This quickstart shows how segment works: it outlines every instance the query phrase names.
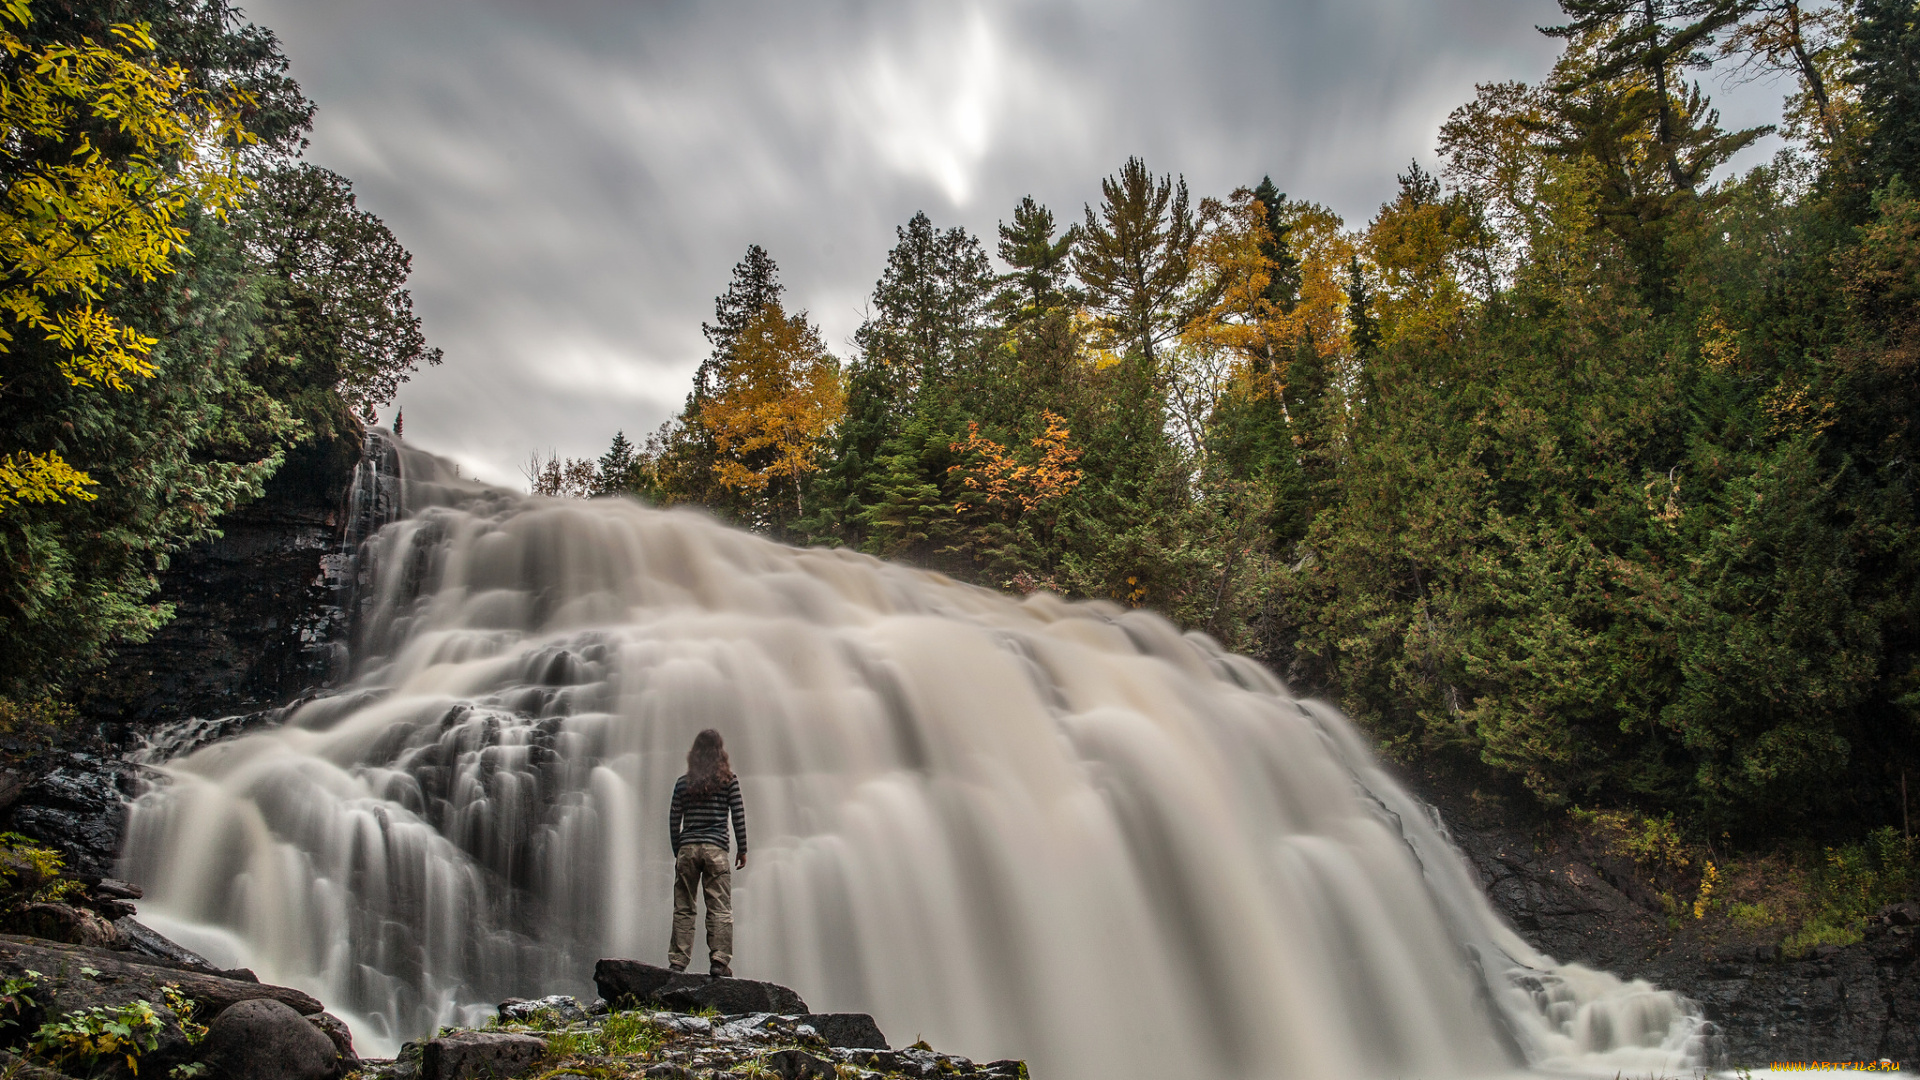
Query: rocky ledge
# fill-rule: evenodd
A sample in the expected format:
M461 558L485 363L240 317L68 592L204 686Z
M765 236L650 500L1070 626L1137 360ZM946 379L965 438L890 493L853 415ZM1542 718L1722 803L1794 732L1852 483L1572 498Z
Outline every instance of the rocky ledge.
M1775 939L1714 940L1684 926L1676 930L1633 865L1566 832L1546 833L1477 809L1441 781L1415 777L1415 788L1439 808L1445 823L1496 909L1535 947L1561 961L1581 963L1679 991L1699 1002L1722 1036L1731 1067L1760 1067L1775 1061L1920 1061L1920 904L1893 905L1867 924L1863 942L1845 947L1822 946L1801 957L1785 956Z
M777 984L681 973L632 960L600 960L594 979L602 998L586 1006L568 996L502 1002L494 1022L482 1029L446 1029L432 1039L407 1044L395 1060L363 1062L364 1080L459 1080L663 1078L675 1080L724 1080L777 1077L781 1080L933 1080L1028 1080L1026 1065L1013 1059L977 1064L963 1057L935 1052L924 1043L893 1050L870 1015L852 1013L811 1013L796 992Z

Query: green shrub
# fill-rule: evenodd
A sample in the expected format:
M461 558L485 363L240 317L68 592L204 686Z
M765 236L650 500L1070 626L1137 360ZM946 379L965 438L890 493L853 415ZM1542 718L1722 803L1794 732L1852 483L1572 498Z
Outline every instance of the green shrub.
M622 1056L649 1054L664 1041L668 1032L643 1014L636 1012L617 1012L607 1015L600 1025L582 1030L556 1032L549 1039L550 1050L560 1056L587 1055Z
M156 1048L165 1025L147 1001L134 1001L117 1008L101 1006L70 1012L43 1025L33 1036L30 1049L37 1056L66 1071L76 1067L89 1070L116 1057L124 1059L130 1071L138 1075L138 1057Z
M1820 865L1811 876L1813 909L1799 930L1782 942L1789 955L1800 955L1820 945L1850 945L1862 940L1865 920L1886 905L1907 899L1920 883L1920 867L1916 867L1916 843L1889 826L1874 831L1861 843L1826 848Z

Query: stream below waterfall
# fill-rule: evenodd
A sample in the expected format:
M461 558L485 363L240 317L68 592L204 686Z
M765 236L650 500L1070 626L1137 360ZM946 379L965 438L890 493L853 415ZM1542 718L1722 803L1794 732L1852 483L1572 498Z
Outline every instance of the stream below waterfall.
M184 736L151 752L163 777L130 810L124 872L147 891L139 918L216 961L312 992L351 1022L363 1052L384 1053L443 1024L480 1022L501 998L567 992L590 998L596 957L665 960L672 902L666 804L696 731L722 730L746 797L752 859L735 877L736 973L795 987L815 1009L871 1012L896 1046L918 1038L977 1059L1024 1057L1038 1079L1485 1076L1528 1070L1606 1075L1680 1072L1712 1056L1712 1030L1684 997L1539 955L1497 918L1432 814L1389 776L1336 708L1294 698L1268 670L1146 612L1037 594L1017 599L846 551L788 548L696 515L617 500L553 501L460 482L432 457L384 442L397 475L369 476L394 511L358 545L350 681L270 727L202 746Z

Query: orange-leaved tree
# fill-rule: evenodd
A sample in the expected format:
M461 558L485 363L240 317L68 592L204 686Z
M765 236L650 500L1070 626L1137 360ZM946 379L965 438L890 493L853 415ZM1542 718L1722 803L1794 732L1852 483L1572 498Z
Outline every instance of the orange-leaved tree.
M716 483L748 497L743 512L751 524L783 537L800 514L801 477L818 469L827 437L845 412L846 392L841 368L803 312L788 316L777 301L766 305L748 321L735 343L731 357L714 374L714 382L697 420L711 438L716 451L713 472Z

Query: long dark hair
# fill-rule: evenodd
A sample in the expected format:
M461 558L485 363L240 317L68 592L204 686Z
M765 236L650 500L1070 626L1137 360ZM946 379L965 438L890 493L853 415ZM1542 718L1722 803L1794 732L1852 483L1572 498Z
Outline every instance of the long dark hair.
M725 788L735 779L720 732L707 728L697 735L687 756L687 792L692 795L705 795Z

